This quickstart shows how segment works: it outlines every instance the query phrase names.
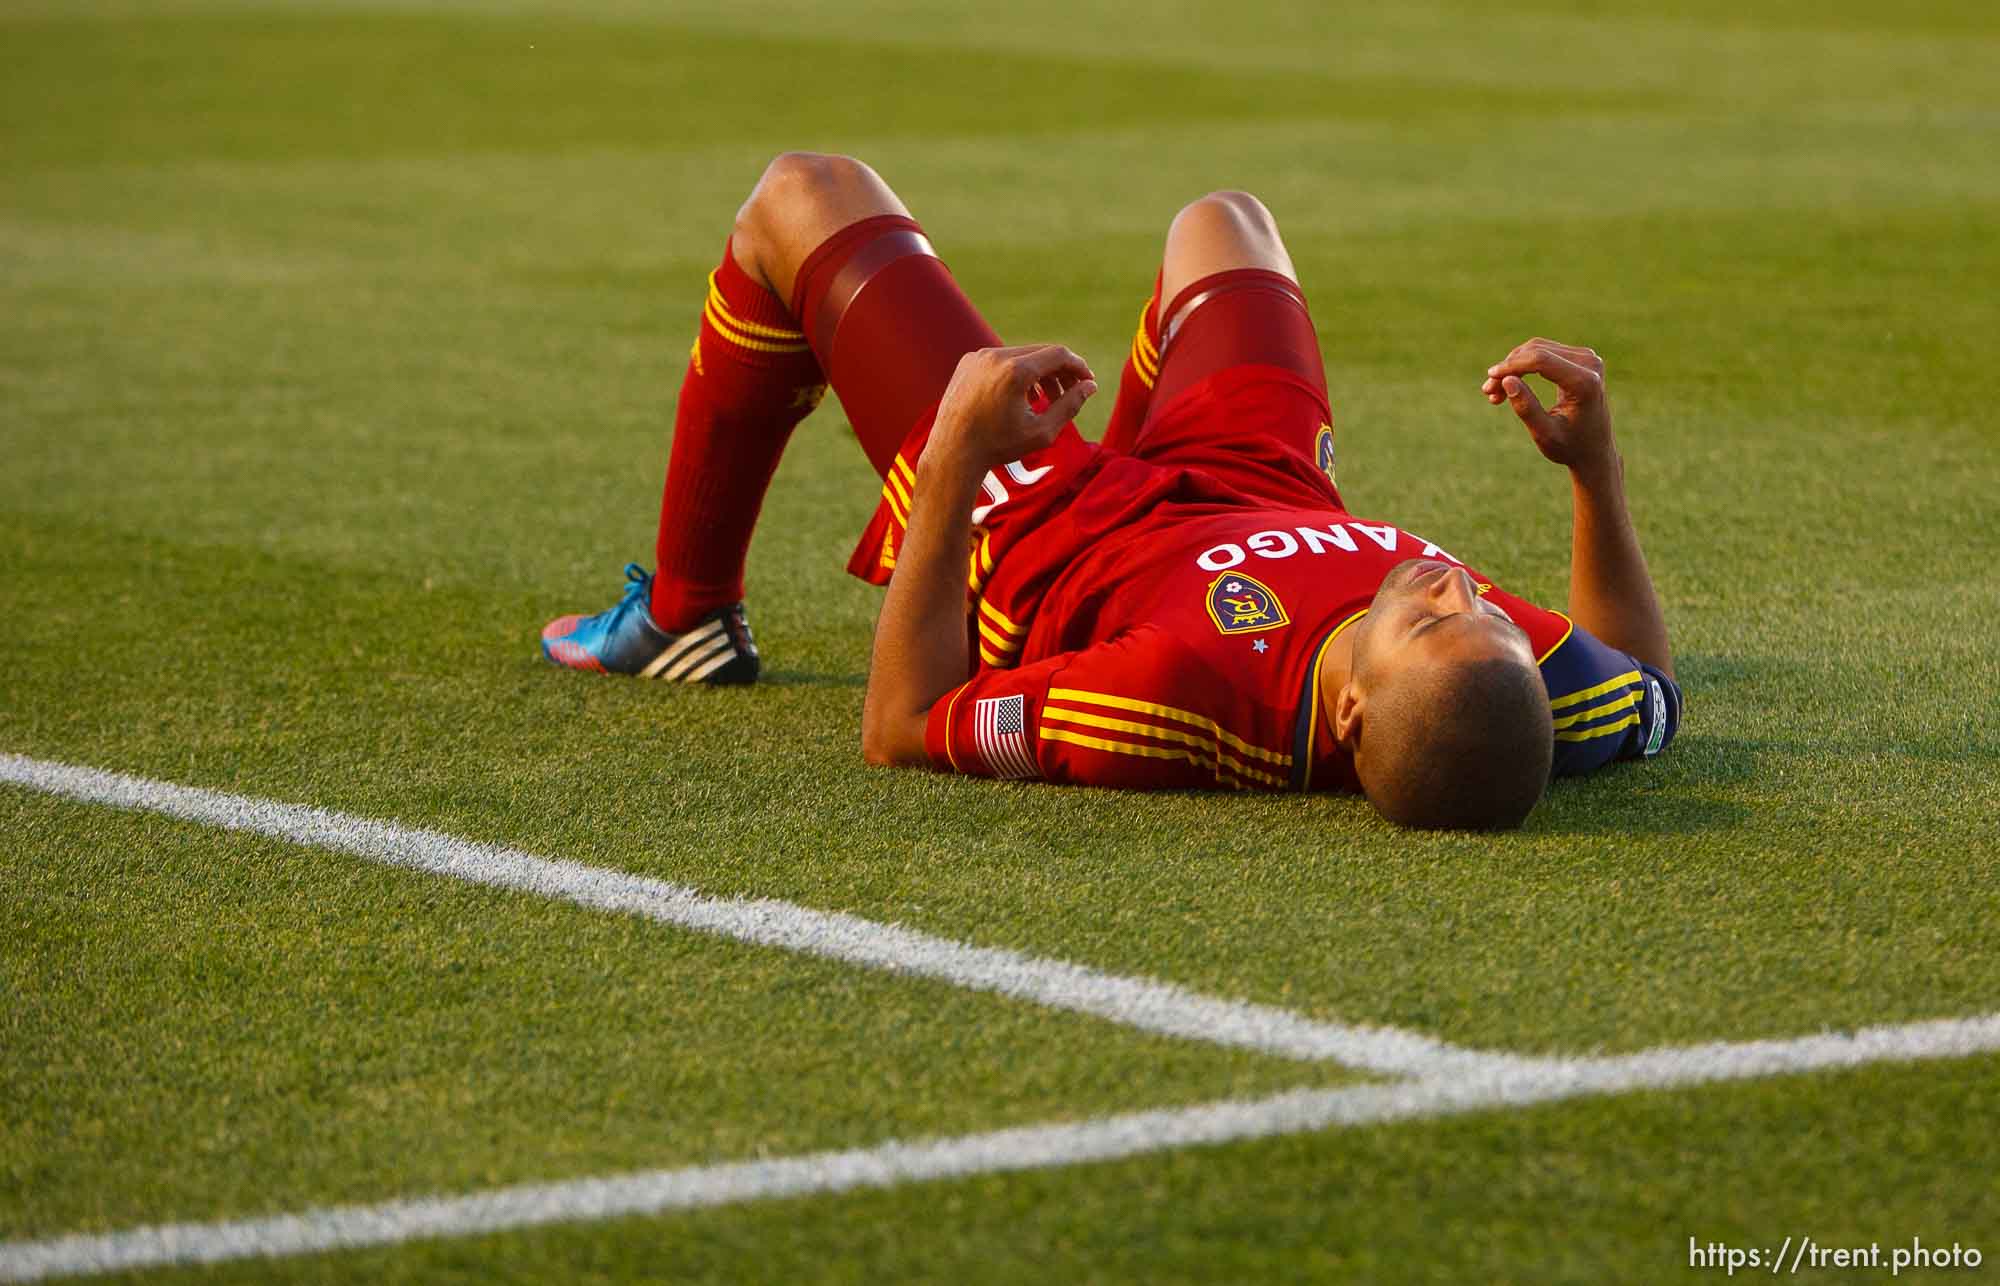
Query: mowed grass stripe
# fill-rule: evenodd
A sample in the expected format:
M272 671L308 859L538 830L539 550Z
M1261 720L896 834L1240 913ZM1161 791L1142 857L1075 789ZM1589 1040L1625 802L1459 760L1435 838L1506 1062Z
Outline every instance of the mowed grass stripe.
M1683 1088L1879 1063L1967 1057L2000 1050L2000 1013L1779 1041L1721 1043L1469 1075L1448 1075L1385 1085L1290 1091L1252 1102L1225 1102L915 1142L894 1141L871 1148L511 1188L459 1197L425 1198L225 1223L160 1225L116 1234L0 1244L0 1279L13 1280L312 1253L865 1188L1109 1161L1176 1149L1654 1089Z
M1156 980L1109 975L1077 964L959 943L846 914L818 911L774 899L710 898L690 887L326 810L229 794L10 754L0 756L0 780L75 800L146 811L270 837L478 884L521 891L603 911L636 915L684 928L899 974L917 976L1107 1020L1139 1030L1301 1060L1334 1062L1357 1069L1392 1074L1491 1073L1512 1060L1453 1047L1413 1032L1318 1023L1276 1008L1205 996Z
M888 1137L934 1137L1356 1081L1353 1072L1132 1031L1082 1016L696 933L138 811L108 808L0 785L0 881L0 1140L0 1241L99 1233L159 1222L257 1218L310 1208L873 1145Z

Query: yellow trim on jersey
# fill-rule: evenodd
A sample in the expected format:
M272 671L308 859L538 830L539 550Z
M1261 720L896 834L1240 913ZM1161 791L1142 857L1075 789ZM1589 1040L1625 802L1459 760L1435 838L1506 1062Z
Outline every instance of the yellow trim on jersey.
M981 658L987 664L996 668L1009 668L1012 660L1011 654L997 654L982 641L980 647Z
M948 762L955 773L963 771L957 765L953 748L953 738L955 709L966 688L970 686L969 682L959 685L953 692L950 703L947 708L947 725L945 743Z
M737 317L730 309L717 284L717 270L712 270L708 276L709 300L724 318L739 329L749 334L777 340L803 340L805 336L802 330L783 328L748 321Z
M1015 624L1003 613L983 597L979 602L979 608L982 614L990 617L993 623L1008 634L1016 637L1026 635L1026 628Z
M979 544L968 556L968 584L972 592L977 596L984 589L987 577L991 575L995 566L991 551L992 541L990 534L982 534Z
M1588 688L1576 691L1551 700L1551 710L1559 710L1585 701L1613 690L1627 683L1639 681L1640 675L1639 670L1633 670Z
M906 513L913 507L913 497L911 493L894 470L891 470L885 480L884 486L894 489L903 509Z
M1566 628L1555 644L1542 653L1537 659L1538 665L1546 662L1571 636L1575 628L1573 620L1563 613L1559 612L1550 612L1565 621Z
M1309 791L1318 728L1322 717L1320 697L1320 672L1325 653L1343 632L1368 613L1369 608L1362 608L1342 620L1312 653L1310 677L1306 699L1310 702L1303 769L1300 791Z
M1010 639L989 627L985 620L977 621L979 635L982 639L991 644L993 649L1003 654L1011 654L1020 650L1022 643L1017 639Z
M916 481L913 468L899 452L892 461L892 470L901 473L908 487L913 488Z
M1640 715L1636 711L1617 722L1580 731L1564 731L1555 734L1557 740L1576 742L1599 738L1640 723Z
M809 346L806 342L782 343L757 339L735 329L735 324L719 313L713 301L704 310L706 318L714 329L726 340L739 346L755 351L779 353L797 353L809 351Z
M1197 713L1126 697L1085 690L1051 687L1048 692L1048 700L1078 701L1168 718L1210 732L1223 742L1242 753L1285 767L1291 763L1291 756L1250 743L1223 728L1212 719Z
M901 507L897 497L891 487L885 482L881 493L889 508L892 517L900 527L906 531L908 526L908 511Z
M1038 732L1040 739L1066 742L1108 752L1128 754L1139 757L1186 761L1200 768L1207 768L1214 771L1218 783L1240 789L1245 788L1243 782L1225 780L1223 774L1227 766L1210 759L1204 759L1187 750L1118 742L1061 729L1042 726Z
M1219 763L1241 776L1279 786L1284 784L1283 779L1233 758L1212 740L1174 729L1101 715L1052 704L1045 704L1042 711L1043 721L1053 719L1067 723L1076 723L1186 744L1213 755Z
M1635 689L1606 703L1555 719L1553 725L1554 729L1559 730L1611 714L1619 710L1636 706L1640 700L1641 692Z

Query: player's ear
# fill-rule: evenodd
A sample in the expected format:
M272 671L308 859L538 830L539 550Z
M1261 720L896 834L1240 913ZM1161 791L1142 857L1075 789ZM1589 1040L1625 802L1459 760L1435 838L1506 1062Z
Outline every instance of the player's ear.
M1351 752L1359 745L1366 701L1363 691L1350 679L1335 697L1332 718L1332 733L1337 743Z

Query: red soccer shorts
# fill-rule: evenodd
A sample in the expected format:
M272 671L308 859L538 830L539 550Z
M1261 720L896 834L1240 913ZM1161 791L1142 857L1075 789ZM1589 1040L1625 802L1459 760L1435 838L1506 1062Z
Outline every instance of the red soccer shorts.
M1333 433L1317 340L1298 285L1275 271L1248 269L1212 274L1183 291L1168 310L1168 329L1161 371L1131 455L1152 463L1195 470L1252 499L1289 507L1345 509L1333 481ZM927 438L938 397L951 372L943 357L959 342L975 348L971 326L940 325L929 346L937 351L921 372L923 380L901 380L903 400L919 385L930 396L899 450L875 463L884 477L883 498L849 562L850 573L880 585L888 580L908 517L916 460ZM943 297L957 292L934 278L893 279L885 272L871 302L876 308L945 321L962 305ZM848 370L907 371L892 348L855 353ZM1070 427L1050 452L1077 468L1093 452ZM853 378L850 384L871 388L884 380Z
M1148 414L1136 438L1133 455L1152 462L1201 470L1251 497L1278 505L1345 510L1335 484L1334 435L1321 354L1301 289L1288 277L1266 269L1242 269L1206 276L1181 292L1166 310L1164 351Z

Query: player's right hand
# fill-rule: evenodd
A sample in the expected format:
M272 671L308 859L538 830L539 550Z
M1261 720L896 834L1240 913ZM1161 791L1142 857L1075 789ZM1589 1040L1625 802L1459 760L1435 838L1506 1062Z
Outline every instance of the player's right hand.
M1491 404L1508 402L1545 458L1573 469L1586 469L1609 460L1615 453L1608 406L1604 390L1604 364L1594 350L1537 337L1521 344L1489 369L1481 390ZM1547 410L1521 376L1533 372L1554 383L1560 395L1555 408Z
M1063 345L1044 344L983 349L965 354L959 363L942 397L931 440L983 470L1007 464L1051 443L1098 387L1087 362Z

